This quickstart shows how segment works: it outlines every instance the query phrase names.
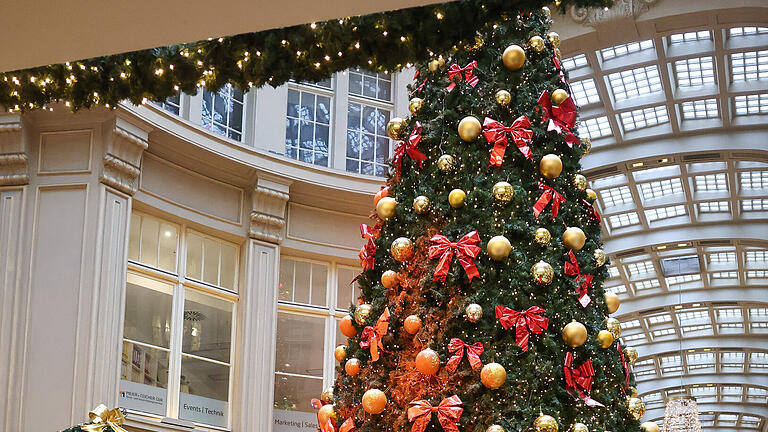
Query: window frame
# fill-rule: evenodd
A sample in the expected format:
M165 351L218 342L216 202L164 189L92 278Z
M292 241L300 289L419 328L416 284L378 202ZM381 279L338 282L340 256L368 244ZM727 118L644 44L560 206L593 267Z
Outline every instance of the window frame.
M329 129L327 146L328 150L327 159L327 165L319 165L314 162L314 154L318 153L315 149L315 128L317 124L322 124L317 122L316 109L314 117L311 121L313 125L313 162L306 162L302 161L299 156L301 148L300 142L297 142L296 153L296 158L292 157L287 154L287 143L283 142L282 155L289 159L300 162L308 163L314 166L329 168L333 168L333 158L335 153L334 142L335 125L338 117L336 111L336 102L338 87L338 78L336 73L330 79L331 83L330 87L326 87L312 83L304 82L288 81L287 86L284 117L286 122L290 119L295 118L288 115L288 102L289 92L292 90L299 92L299 104L301 104L301 94L305 92L315 95L315 108L317 96L329 97L329 121L328 125ZM296 118L299 122L298 131L300 135L301 126L300 124L301 120L300 116ZM285 130L287 133L287 125L286 123ZM297 140L301 136L297 134Z
M247 113L246 108L248 104L248 99L250 91L240 89L231 83L227 83L224 87L214 92L204 87L200 93L200 99L199 126L213 135L245 144ZM211 101L215 101L216 95L226 88L231 92L237 90L242 92L241 113L241 130L237 131L231 125L229 111L226 124L222 124L214 119L215 107L215 102L210 110L211 116L209 125L204 124L204 112L203 105L205 102L205 93L213 93ZM235 132L240 135L240 139L230 138L230 132ZM224 129L224 133L220 133L213 129L213 126ZM227 99L235 100L233 93L227 96Z

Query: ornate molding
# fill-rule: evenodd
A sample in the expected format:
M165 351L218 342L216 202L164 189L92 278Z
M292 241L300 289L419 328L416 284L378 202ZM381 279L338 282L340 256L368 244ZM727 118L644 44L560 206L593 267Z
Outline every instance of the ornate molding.
M104 184L131 196L136 193L138 186L138 178L140 174L141 158L143 153L148 147L147 137L148 132L134 126L117 117L114 125L108 138L103 159L103 170L100 176L100 181Z
M570 11L570 15L573 20L578 23L589 26L596 26L609 21L624 18L637 17L657 4L659 0L614 0L614 6L608 9L577 7L571 7Z
M23 151L22 138L22 125L20 119L9 119L9 122L2 122L0 118L0 186L16 186L27 185L30 180L28 172L28 159L26 155Z
M250 217L250 223L249 236L252 238L278 244L282 241L283 237L282 232L286 222L286 205L289 199L288 184L276 181L276 178L269 179L261 174L252 195L252 211Z

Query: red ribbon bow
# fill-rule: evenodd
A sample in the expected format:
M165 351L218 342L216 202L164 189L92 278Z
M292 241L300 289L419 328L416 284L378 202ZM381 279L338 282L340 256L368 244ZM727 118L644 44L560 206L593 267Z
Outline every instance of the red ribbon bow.
M601 224L601 218L598 212L596 211L591 203L584 199L581 199L581 204L584 209L588 212L588 219L593 223L597 225Z
M382 339L388 332L388 326L390 315L388 308L385 308L385 310L379 318L375 327L371 326L366 326L363 330L359 344L362 349L370 349L371 357L371 361L374 362L379 359L379 350L386 352L383 346Z
M513 326L516 326L516 344L524 351L528 351L529 333L540 334L548 327L548 318L541 315L546 310L538 306L532 306L525 311L519 312L503 306L495 305L495 315L504 329L507 330Z
M448 74L448 78L451 82L447 88L448 93L452 91L456 85L456 81L454 81L454 77L458 76L460 82L462 78L471 86L474 87L479 83L479 78L474 75L473 71L477 66L477 61L472 61L463 68L453 62L449 67Z
M342 424L339 429L339 432L350 432L354 430L355 428L355 424L352 418L347 418Z
M588 396L588 392L591 390L592 382L594 375L594 369L591 360L584 362L580 367L576 368L572 367L573 357L573 352L567 352L563 368L566 382L566 389L571 393L576 392L580 398L584 401L587 406L594 407L604 405Z
M422 127L421 123L417 121L407 141L400 141L394 151L394 155L392 161L396 168L396 178L399 180L401 173L403 157L407 154L411 159L419 162L419 168L423 167L423 163L427 158L417 147L422 138Z
M566 261L564 267L564 274L574 276L574 280L578 285L576 291L579 295L579 303L584 308L590 303L591 299L588 293L588 289L593 285L593 275L581 275L578 263L572 249L568 253L570 261Z
M410 432L423 432L429 424L433 413L436 413L439 422L445 432L459 432L457 424L463 412L462 403L457 394L445 399L436 407L432 406L427 400L414 400L411 402L407 412L409 421L414 422Z
M535 217L538 218L541 213L550 201L552 201L551 219L553 219L557 216L560 204L564 204L566 200L565 197L552 188L539 181L538 188L544 192L542 194L533 207Z
M577 108L573 100L570 96L563 102L559 105L553 107L549 94L547 90L544 90L538 100L538 104L544 109L544 120L549 119L548 127L547 131L555 131L560 134L565 135L566 143L572 148L574 144L579 145L579 141L571 131L577 117Z
M366 244L360 250L359 254L362 270L374 269L375 263L376 246L373 241L374 239L378 237L378 231L366 224L361 224L360 228L361 232L361 237L368 240Z
M494 145L490 159L490 165L501 166L508 141L508 134L521 152L528 160L533 160L532 151L528 145L532 140L533 132L530 128L531 124L527 116L523 115L515 120L511 126L506 127L501 123L488 117L484 118L483 129L484 136L488 142Z
M458 367L466 351L468 360L472 368L475 370L483 366L479 356L483 353L484 349L481 341L470 345L458 338L453 338L449 341L448 347L448 351L454 355L447 361L445 368L450 372L454 372Z
M457 254L459 262L464 269L470 281L475 277L480 277L479 273L474 263L474 259L480 254L481 248L477 245L481 242L477 231L473 231L463 236L459 241L454 243L450 242L446 236L439 234L433 236L430 240L430 245L428 254L430 259L440 257L433 277L433 281L445 282L446 278L454 252Z
M320 419L320 415L319 410L317 416L318 418L318 426L322 432L335 432L335 424L333 419L329 418L326 424L322 424ZM311 404L314 409L318 410L325 404L319 399L313 398L311 400Z
M555 53L553 56L553 62L557 71L558 71L559 76L562 83L567 85L567 84L564 72L562 68L562 65L559 59Z
M629 387L630 378L629 365L622 349L619 340L616 344L617 348L617 351L619 355L625 374L624 390Z

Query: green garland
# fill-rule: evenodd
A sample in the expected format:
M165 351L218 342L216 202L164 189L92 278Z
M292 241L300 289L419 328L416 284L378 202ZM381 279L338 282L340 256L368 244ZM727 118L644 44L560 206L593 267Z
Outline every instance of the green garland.
M333 73L357 66L372 71L395 71L413 63L426 61L431 57L474 42L477 32L486 26L522 11L535 10L547 4L545 0L459 0L453 2L326 21L165 47L107 56L4 73L0 75L0 105L10 112L49 108L52 103L62 102L73 111L98 105L114 108L121 100L139 104L147 100L162 101L180 92L195 94L202 87L216 91L229 82L244 90L269 84L276 87L290 80L315 82L330 77ZM612 0L563 0L558 4L563 12L567 6L610 6Z

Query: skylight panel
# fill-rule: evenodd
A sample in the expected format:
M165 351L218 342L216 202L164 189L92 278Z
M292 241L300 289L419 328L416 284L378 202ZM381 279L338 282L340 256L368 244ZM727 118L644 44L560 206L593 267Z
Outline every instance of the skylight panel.
M609 80L614 96L617 101L624 100L639 96L642 96L662 91L662 86L658 67L654 65L625 70L613 73L608 76Z
M686 87L701 86L707 84L711 84L715 83L713 59L711 56L702 57L679 60L674 62L674 68L676 80L678 87Z
M642 367L649 366L654 364L654 362L653 358L649 358L640 361L636 361L634 365L636 367ZM644 400L651 395L646 394L643 397ZM653 399L655 398L650 398Z
M631 263L627 264L626 267L631 277L638 274L649 274L656 273L652 261L648 260L649 261L643 261Z
M723 308L716 310L718 319L731 319L735 318L742 319L742 313L741 309L735 308Z
M753 365L768 365L768 353L764 352L752 352L750 355L750 364Z
M747 190L760 189L764 189L768 188L768 171L742 171L740 174L740 180L741 188Z
M609 225L610 223L611 228L615 229L639 224L639 217L637 213L633 212L628 212L630 213L625 213L616 215L612 215L608 217Z
M681 107L682 115L685 120L697 119L718 118L719 116L719 111L716 99L712 98L704 99L682 102Z
M636 319L632 320L629 320L621 323L621 328L624 330L632 329L637 328L641 326L640 320Z
M612 47L601 49L600 52L601 56L604 61L617 57L623 56L648 49L652 49L654 46L652 40L643 40L645 41L640 41L617 45Z
M600 99L596 88L594 79L589 79L572 82L570 84L572 94L578 106L584 106L600 102Z
M725 173L714 173L705 175L695 176L694 179L695 191L705 191L709 192L714 191L726 191L727 189L726 177Z
M762 34L768 34L768 27L744 26L746 27L734 27L729 30L729 38L737 37L757 35Z
M656 338L673 335L676 333L674 329L659 329L661 330L656 330L652 332L652 337Z
M620 274L618 268L614 266L609 266L608 269L609 277L612 278L619 277Z
M645 335L642 333L636 333L638 334L630 335L625 335L627 336L622 335L622 339L623 339L627 342L631 342L643 339L645 339Z
M643 371L638 371L634 372L634 374L637 379L644 379L643 377L650 375L654 375L656 374L655 370L651 369Z
M747 278L768 278L768 270L750 270L748 271L747 272Z
M670 322L673 320L669 314L658 314L660 315L649 316L647 319L650 325L655 325Z
M729 212L729 203L726 201L714 201L710 202L701 202L698 204L700 213L718 213Z
M579 132L585 134L588 138L592 140L612 135L612 131L607 116L593 118L579 121Z
M682 183L679 178L671 178L662 180L643 183L639 185L643 199L646 200L661 198L667 196L679 194L683 194Z
M761 419L758 417L747 415L742 415L741 422L743 426L751 426L756 427L759 423ZM765 395L768 394L768 390L753 387L748 389L748 398L752 400L753 396L752 390L762 391L761 392L762 397L765 398ZM759 401L761 399L754 399L755 400Z
M754 263L759 262L761 263L768 262L768 250L755 250L753 251L746 251L745 258L747 263Z
M699 274L691 274L687 275L674 276L665 278L667 285L677 285L690 282L697 281L701 279Z
M714 396L716 393L716 388L714 387L704 386L706 387L692 387L690 390L692 395L698 398L710 396Z
M652 107L644 108L620 113L621 121L625 131L628 132L639 129L650 127L670 122L666 106L662 105Z
M747 81L763 80L768 78L768 50L734 53L730 55L731 71L731 76L732 82Z
M711 277L714 279L734 279L738 278L738 272L732 271L728 271L726 272L715 272L711 273Z
M669 40L671 44L709 40L711 40L711 34L709 30L700 30L702 31L688 32L676 34L669 35Z
M622 285L615 285L617 286L608 287L604 287L605 290L613 293L617 295L627 293L626 286Z
M635 289L639 291L642 290L656 288L660 287L660 282L656 279L649 279L645 280L639 281L634 284L635 285Z
M768 210L768 199L748 199L742 201L742 210L746 212L757 211L763 211Z
M678 320L682 325L691 321L697 321L703 319L709 320L709 315L707 310L693 310L689 311L678 311L677 314Z
M710 352L702 352L698 353L687 353L687 361L689 365L694 364L714 365L715 357L714 353Z
M685 333L696 332L703 331L712 330L712 326L710 324L702 325L704 324L700 325L686 326L680 327L684 334Z
M738 420L738 416L734 414L719 414L718 417L718 422L730 425L735 425L737 420Z
M712 263L731 263L736 262L736 252L715 252L708 254L709 262Z
M620 186L618 187L611 188L600 191L601 196L604 204L606 208L620 205L631 204L633 203L631 192L628 186Z
M649 222L671 218L687 214L686 210L684 205L676 205L673 206L651 209L645 211L646 217Z
M768 93L761 94L757 94L737 96L733 98L735 114L740 115L768 114Z
M724 365L728 365L730 366L735 365L739 365L739 366L744 364L745 354L742 352L729 351L721 352L721 361Z
M568 71L570 71L584 67L588 64L586 56L583 53L578 55L562 60L562 64L564 68Z

